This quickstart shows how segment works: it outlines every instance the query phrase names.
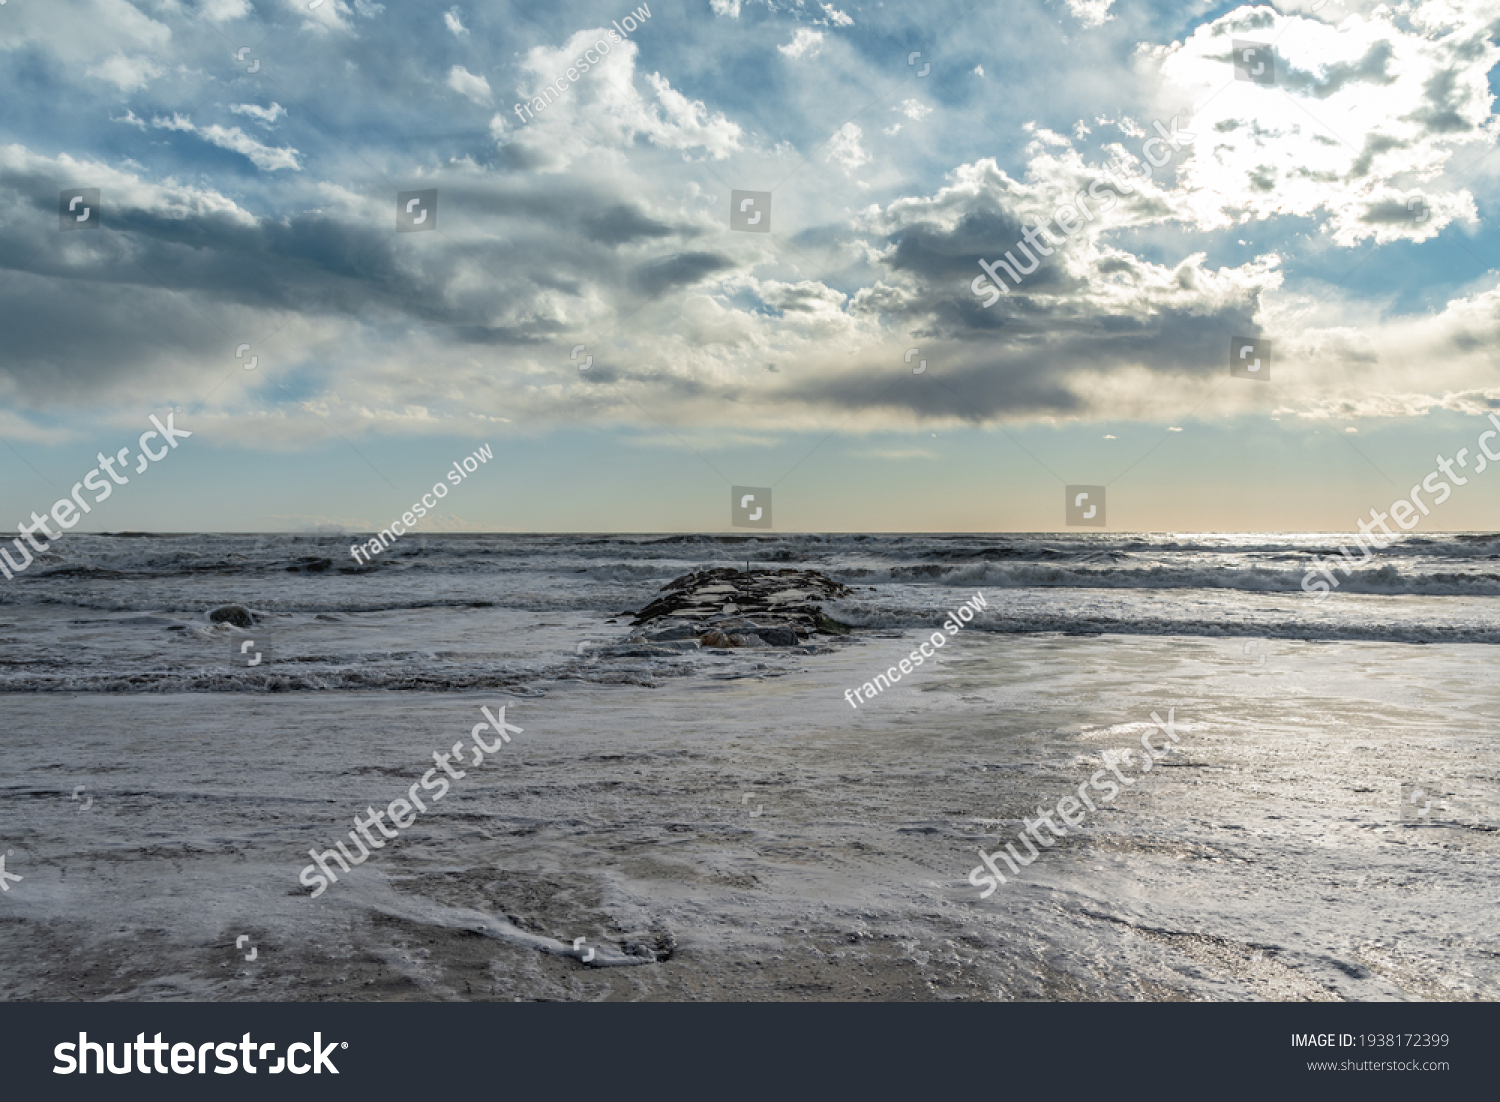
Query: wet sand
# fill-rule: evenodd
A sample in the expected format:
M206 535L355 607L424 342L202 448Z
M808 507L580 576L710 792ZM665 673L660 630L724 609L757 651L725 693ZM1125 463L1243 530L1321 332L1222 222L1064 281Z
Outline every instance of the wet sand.
M916 635L891 631L762 677L681 679L654 687L553 683L544 697L379 692L8 696L0 849L17 881L0 898L0 996L17 999L506 1000L1351 1000L1500 998L1496 914L1500 770L1489 647L966 633L929 665L855 712L840 694L912 649ZM504 704L523 732L364 864L314 900L297 878L311 846L327 849L367 806L385 807L480 721L480 704ZM966 878L979 859L1099 768L1101 751L1131 745L1171 708L1181 735L1177 751L985 901ZM1438 797L1427 817L1402 819L1397 792L1404 781Z

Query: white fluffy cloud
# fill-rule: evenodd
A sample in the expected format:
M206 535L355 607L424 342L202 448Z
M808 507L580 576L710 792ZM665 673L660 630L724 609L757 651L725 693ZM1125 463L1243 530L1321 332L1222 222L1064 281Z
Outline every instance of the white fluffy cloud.
M322 388L304 407L360 427L439 432L483 405L528 422L637 417L625 394L667 420L702 427L727 421L768 433L862 410L860 424L903 428L938 419L1162 417L1162 391L1200 393L1223 369L1228 334L1265 333L1296 417L1327 420L1490 408L1499 396L1500 292L1492 280L1447 293L1415 316L1349 289L1309 292L1306 255L1355 244L1456 236L1480 208L1457 172L1495 145L1486 76L1498 53L1482 32L1498 14L1444 0L1420 8L1338 0L1295 16L1247 6L1193 30L1184 41L1136 50L1132 72L1103 71L1096 102L1080 79L1075 111L1037 100L1045 124L1018 131L1015 114L991 113L999 144L958 144L983 88L966 77L927 101L889 96L865 114L794 112L817 96L838 108L835 65L789 63L833 54L857 76L865 30L829 3L774 10L804 23L709 24L775 72L753 103L705 77L714 58L693 56L694 69L639 70L640 47L592 29L517 57L494 47L493 28L434 7L423 21L437 64L412 95L451 115L458 95L487 106L499 156L453 141L438 160L413 159L409 141L371 154L443 192L444 234L393 239L390 194L329 163L325 180L309 179L299 150L269 146L230 126L200 126L170 105L191 102L199 120L226 104L241 125L275 126L287 113L278 104L230 103L269 91L236 70L192 100L128 100L157 128L130 153L166 181L150 204L135 197L149 184L85 161L47 161L46 174L107 189L106 211L191 209L192 233L152 218L119 239L181 265L174 296L213 287L214 306L276 327L321 372ZM1107 206L1096 201L1076 231L988 310L970 288L980 258L997 259L1103 175L1110 153L1135 156L1176 110L1195 103L1194 143ZM110 34L46 40L97 95L141 87L191 65L156 47L171 36L122 0L56 0L71 13L105 13ZM225 170L221 154L163 139L163 129L189 133L283 176L278 213L252 217L226 200L167 185ZM729 233L727 188L775 186L776 235ZM945 387L903 389L871 406L872 375L901 371L903 351L919 343ZM363 0L285 1L305 18L365 35L380 6ZM1229 55L1233 39L1276 40L1278 85L1235 81ZM141 302L159 294L163 317L179 303L145 283L122 292L113 322L130 339ZM296 419L237 410L244 431L296 439ZM1108 0L1070 0L1076 20L1097 26L1111 18ZM56 255L68 265L107 236L75 234ZM877 128L886 123L921 123L916 141L885 142ZM1266 389L1226 387L1223 408L1264 399ZM1233 247L1234 226L1255 222L1256 255ZM567 350L586 341L596 364L581 376ZM115 94L105 117L143 128ZM716 16L739 19L743 0L710 0ZM150 331L133 363L156 362L158 333ZM881 200L859 213L851 181ZM185 344L173 363L201 365L207 358ZM174 20L187 3L141 5ZM53 378L39 353L31 380ZM241 0L214 0L224 20ZM512 86L532 110L511 110ZM334 44L312 37L321 62ZM604 39L603 60L580 63Z
M303 18L302 29L310 31L322 32L337 31L348 31L351 25L348 18L351 13L349 6L342 0L322 0L317 7L310 7L308 0L282 0L286 7Z
M1114 0L1067 0L1068 9L1084 27L1091 28L1098 27L1114 18L1109 12Z
M1339 245L1431 238L1455 220L1473 223L1477 213L1471 193L1445 177L1449 159L1461 146L1493 147L1500 126L1492 115L1487 73L1500 57L1485 28L1458 9L1429 4L1419 23L1408 13L1382 7L1332 26L1315 18L1280 15L1266 8L1241 8L1197 29L1186 41L1154 52L1171 90L1163 93L1168 104L1195 103L1192 126L1201 136L1182 171L1186 206L1196 227L1209 230L1286 215L1322 218L1324 231ZM1235 41L1274 44L1275 85L1233 79L1232 46Z
M262 107L254 104L244 104L230 105L229 110L233 113L245 115L268 127L274 126L278 119L287 116L287 111L278 103L273 102L269 108Z
M844 167L847 172L871 161L871 154L861 146L863 131L856 123L848 122L839 128L830 139L828 145L829 157Z
M824 33L806 28L799 28L789 43L779 46L778 51L789 58L798 59L804 56L815 57L821 50L822 43L825 38Z
M493 100L491 88L485 77L471 73L461 66L454 65L448 74L447 81L448 87L481 106L490 104Z
M213 22L224 22L249 15L252 10L248 0L200 0L199 10L203 17Z
M577 32L561 49L532 48L521 66L531 80L521 86L523 101L531 110L496 115L490 126L498 142L511 148L529 167L561 173L582 158L608 156L620 164L639 136L659 147L687 151L697 149L718 160L741 147L741 129L736 123L677 92L666 78L655 72L643 78L649 94L637 87L635 63L639 48L631 41L610 44L605 27ZM602 59L595 64L585 60L587 51ZM570 83L566 74L571 66L578 78ZM596 48L601 40L610 46L607 53Z
M170 119L158 117L152 120L152 125L158 128L192 133L214 145L240 153L263 171L289 170L296 171L301 169L299 151L288 147L272 148L256 141L237 127L226 128L216 124L205 127L194 126L191 118L175 113Z
M117 53L111 57L92 66L87 71L87 75L112 83L122 91L131 92L141 89L163 72L162 67L146 57L132 56Z

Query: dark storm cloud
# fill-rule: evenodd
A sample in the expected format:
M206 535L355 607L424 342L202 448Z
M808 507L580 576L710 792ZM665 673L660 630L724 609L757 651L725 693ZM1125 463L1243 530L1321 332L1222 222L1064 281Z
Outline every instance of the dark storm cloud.
M692 285L714 274L735 267L735 260L722 254L703 252L689 252L646 263L637 268L633 274L633 281L640 290L653 297L675 287Z
M1424 213L1415 199L1409 206L1406 200L1391 200L1370 204L1360 216L1361 221L1371 224L1411 224Z
M1327 99L1355 83L1386 85L1395 84L1396 76L1390 71L1395 58L1394 47L1389 41L1382 41L1372 44L1362 57L1352 62L1340 62L1327 66L1321 75L1292 67L1277 58L1277 83L1289 92L1310 94L1318 99Z
M430 327L440 342L526 347L553 338L565 328L544 296L552 293L574 298L594 292L610 300L662 294L734 266L734 260L715 253L670 251L656 259L623 264L620 253L700 234L694 225L669 226L639 205L595 184L500 180L439 185L439 232L419 235L395 232L395 202L379 220L315 211L253 218L183 195L172 207L126 203L123 188L105 189L103 230L64 234L57 230L57 179L36 170L0 171L0 262L6 294L0 305L0 325L9 336L1 372L27 394L63 399L175 360L203 360L210 371L222 370L226 348L281 328L289 315L405 328Z
M1469 98L1467 91L1458 85L1458 74L1451 69L1435 73L1424 85L1424 105L1403 118L1422 124L1429 133L1445 134L1466 132L1475 128L1461 113L1460 109Z
M648 216L639 210L622 203L617 203L604 210L585 216L581 221L586 235L590 240L603 245L621 245L644 239L654 239L672 236L674 231L671 227Z
M1019 218L999 212L972 212L964 216L951 231L926 223L914 224L893 236L895 250L889 262L893 270L910 272L926 280L972 280L979 272L978 263L982 258L994 264L1008 252L1018 258L1021 267L1029 266L1021 247L1027 227ZM1034 255L1040 262L1040 268L1026 277L1026 287L1033 292L1058 289L1072 282L1058 261L1056 251L1051 258Z
M1099 411L1070 375L1133 363L1176 380L1187 374L1207 378L1224 374L1229 338L1238 333L1256 333L1253 302L1212 314L1165 309L1146 319L1121 315L1012 315L1002 339L973 334L943 343L940 350L924 343L923 354L939 365L941 385L923 385L929 381L914 376L910 385L892 386L889 372L843 373L798 382L777 392L777 399L792 402L811 402L853 409L881 408L914 412L919 418L957 418L975 423L1033 415L1068 415ZM1180 406L1180 394L1163 382L1163 414Z
M534 220L572 232L582 231L582 236L595 244L612 247L673 237L690 238L703 234L703 227L684 221L670 223L652 214L638 202L621 197L616 189L588 180L566 177L552 177L542 179L495 177L480 181L462 180L440 183L440 204L457 219L494 217Z
M1379 133L1368 134L1359 156L1351 165L1349 173L1351 178L1358 178L1370 174L1375 157L1390 150L1408 148L1408 142Z

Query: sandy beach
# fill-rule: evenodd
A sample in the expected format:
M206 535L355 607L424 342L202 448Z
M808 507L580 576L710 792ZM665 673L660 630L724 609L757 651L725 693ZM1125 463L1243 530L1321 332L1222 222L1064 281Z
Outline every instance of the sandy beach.
M1498 758L1491 727L1500 693L1485 677L1487 646L964 632L932 663L856 711L840 693L909 651L924 634L884 629L832 653L645 686L554 681L543 692L44 694L8 696L5 851L13 881L0 905L0 995L6 999L417 1000L1471 1000L1500 998L1495 934ZM481 705L502 706L522 732L371 858L313 900L297 873L356 816L397 796L478 720ZM1135 744L1170 708L1181 736L1176 751L984 901L966 879L980 848L992 850L1097 769L1105 750ZM1401 783L1437 796L1426 815L1401 817Z

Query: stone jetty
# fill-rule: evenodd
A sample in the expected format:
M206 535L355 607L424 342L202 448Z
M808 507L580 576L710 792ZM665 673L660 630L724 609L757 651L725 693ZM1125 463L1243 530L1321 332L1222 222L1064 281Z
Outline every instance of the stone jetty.
M762 646L795 646L817 635L848 635L851 628L823 615L821 602L850 595L851 589L816 571L791 569L745 571L730 567L697 571L677 578L661 589L661 594L635 616L633 642L662 645L691 640L704 647Z

